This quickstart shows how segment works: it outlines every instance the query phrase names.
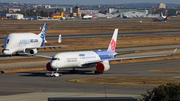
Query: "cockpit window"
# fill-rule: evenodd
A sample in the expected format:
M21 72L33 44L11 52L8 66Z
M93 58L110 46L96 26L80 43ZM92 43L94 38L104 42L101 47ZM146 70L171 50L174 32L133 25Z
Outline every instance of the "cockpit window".
M7 39L7 45L9 43L9 39Z
M52 60L61 60L58 58L52 58Z

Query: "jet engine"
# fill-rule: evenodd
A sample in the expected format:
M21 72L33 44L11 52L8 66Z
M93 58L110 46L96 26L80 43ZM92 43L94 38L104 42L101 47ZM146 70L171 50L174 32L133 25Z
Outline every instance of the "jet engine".
M50 66L50 62L49 61L46 65L46 69L49 71L54 71L54 69Z
M35 54L39 51L36 49L32 49L31 51L30 49L30 54Z
M96 65L96 69L98 72L102 72L107 71L110 69L109 61L108 60L104 60L106 61L101 62Z

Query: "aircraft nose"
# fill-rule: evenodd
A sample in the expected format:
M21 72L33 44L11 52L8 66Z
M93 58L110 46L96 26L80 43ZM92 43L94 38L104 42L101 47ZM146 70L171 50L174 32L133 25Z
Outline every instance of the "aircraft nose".
M57 61L51 61L50 65L51 65L52 68L57 68Z

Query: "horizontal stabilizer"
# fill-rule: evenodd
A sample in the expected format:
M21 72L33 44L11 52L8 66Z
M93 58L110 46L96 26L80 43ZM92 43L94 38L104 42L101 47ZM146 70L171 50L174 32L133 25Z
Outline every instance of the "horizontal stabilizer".
M3 49L4 45L0 45L0 47L2 47Z

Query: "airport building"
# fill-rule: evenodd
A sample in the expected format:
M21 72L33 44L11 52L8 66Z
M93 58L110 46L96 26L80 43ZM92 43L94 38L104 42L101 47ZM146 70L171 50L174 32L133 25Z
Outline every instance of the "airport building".
M109 13L114 14L119 13L120 17L126 16L131 17L135 17L140 16L138 17L142 16L146 16L148 14L152 14L152 10L144 9L124 9L120 8L122 9L113 8L109 8L108 11Z
M162 3L161 2L158 6L158 8L163 9L161 8L165 9L166 8L166 4Z
M2 13L1 15L0 13L0 17L6 17L10 19L20 20L21 19L24 17L23 14L13 13Z
M10 8L9 7L9 11L10 13L20 11L22 9Z
M51 12L60 12L58 13L62 12L66 12L68 14L73 13L73 8L71 7L66 6L68 7L64 6L61 6L63 7L51 7L43 8L39 8L39 12L40 11L48 12L46 11Z
M95 14L99 17L107 17L106 14L100 13Z
M93 11L93 14L98 14L100 12L97 10L80 10L80 13L83 14L91 14Z
M73 8L73 13L71 13L71 17L72 16L76 17L81 18L80 8L78 4Z

